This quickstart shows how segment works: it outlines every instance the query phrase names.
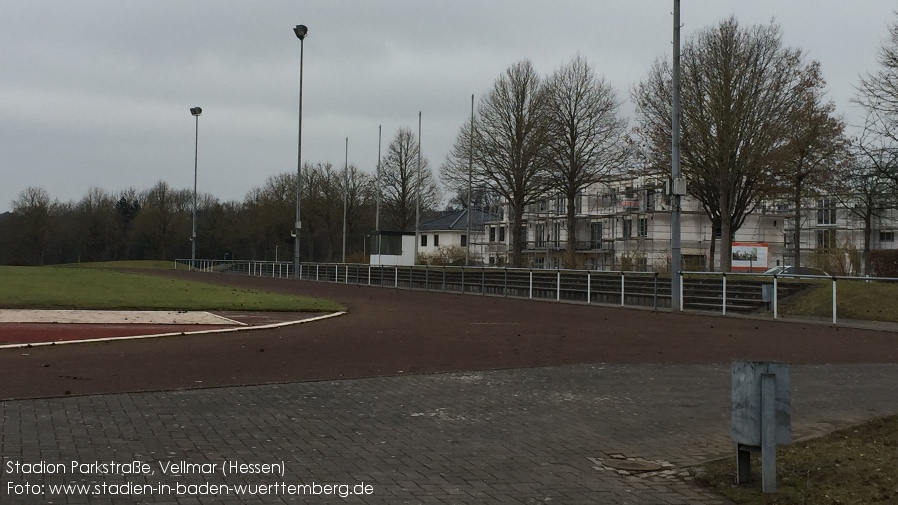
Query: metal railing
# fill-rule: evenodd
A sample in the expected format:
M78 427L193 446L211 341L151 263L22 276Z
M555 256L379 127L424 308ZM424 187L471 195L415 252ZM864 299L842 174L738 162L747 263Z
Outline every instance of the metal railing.
M805 287L820 287L831 283L831 316L832 324L838 324L838 291L837 286L839 281L872 282L881 282L894 283L898 282L898 278L878 277L868 277L788 274L760 275L756 273L712 272L681 272L684 281L680 284L680 299L685 301L684 295L688 297L689 285L694 286L695 282L687 282L690 277L694 279L706 278L720 282L720 300L718 308L723 316L727 314L727 308L737 305L739 299L732 299L733 290L728 290L728 279L750 279L754 284L761 283L762 302L768 304L774 319L779 319L779 300L784 284L790 288ZM803 284L799 281L808 281Z
M375 265L332 263L303 263L300 268L300 279L305 280L408 289L415 289L568 302L595 303L662 308L670 306L670 279L661 279L658 273L607 271L521 269L503 267L409 266ZM226 260L197 260L195 269L199 271L237 274L286 279L294 277L293 263L286 262ZM190 269L191 259L178 259L175 268Z
M397 289L413 289L591 304L606 304L657 309L670 308L671 286L669 277L650 272L536 269L521 269L502 267L418 266L405 266L329 263L302 263L299 276L300 280L386 287ZM718 312L722 315L771 311L774 319L778 319L781 299L831 282L832 290L832 323L837 324L837 282L847 280L869 282L898 282L898 278L877 278L861 277L705 272L686 271L680 287L681 310L697 310ZM197 260L194 269L201 271L287 279L294 278L293 262L237 260ZM191 259L177 259L176 268L190 269Z

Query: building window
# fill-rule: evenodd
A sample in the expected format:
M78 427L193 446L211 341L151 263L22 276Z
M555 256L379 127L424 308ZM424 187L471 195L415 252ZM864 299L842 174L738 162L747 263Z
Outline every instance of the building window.
M426 234L422 234L421 237L420 246L422 247L426 247L427 245L427 236Z
M654 189L650 189L646 191L646 210L655 210L656 206L656 193Z
M545 268L545 258L540 257L538 258L534 258L533 264L534 268L541 269Z
M638 233L639 237L643 237L643 238L648 236L648 218L639 218L638 225Z
M535 227L535 245L537 248L541 248L545 246L545 242L546 238L545 234L546 232L546 225L543 223L538 223Z
M880 242L894 242L895 238L895 232L893 231L885 232L881 231L879 234L880 240Z
M817 225L832 225L836 224L836 203L834 199L820 199L817 203Z
M439 236L438 234L434 234L433 246L435 247L439 247Z
M555 248L560 248L560 239L561 223L555 222L553 225L553 232L552 241Z
M496 228L491 226L490 228L489 226L489 242L495 242L496 238Z
M499 237L498 239L500 243L504 243L505 241L505 227L500 225L499 230Z
M462 247L466 247L467 245L467 235L464 235L464 234L460 236L460 244Z
M818 229L816 232L816 241L817 249L821 251L828 251L836 248L836 231L832 229Z
M598 222L590 223L590 249L601 249L602 235L602 223Z
M632 237L632 221L629 219L623 219L622 222L622 237L626 239Z

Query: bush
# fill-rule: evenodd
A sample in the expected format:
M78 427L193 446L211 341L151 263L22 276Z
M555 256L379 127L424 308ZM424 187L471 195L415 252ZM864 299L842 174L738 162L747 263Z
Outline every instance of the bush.
M872 274L879 277L898 277L898 250L872 250L870 253L870 259Z
M465 249L459 246L453 245L439 247L434 253L430 254L419 253L418 258L418 264L441 265L453 265L455 266L464 265L465 255ZM479 256L471 253L470 261L474 262L479 261Z

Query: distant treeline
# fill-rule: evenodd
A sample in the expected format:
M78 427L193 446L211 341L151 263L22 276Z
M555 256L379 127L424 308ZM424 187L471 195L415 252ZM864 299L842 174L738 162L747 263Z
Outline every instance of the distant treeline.
M23 190L13 204L13 211L0 214L0 264L35 265L117 260L190 258L193 208L193 190L175 189L161 181L148 190L129 189L116 194L95 186L78 202L58 202L42 187L30 187ZM251 189L242 201L221 201L209 194L198 194L196 223L197 231L196 252L197 258L275 260L293 260L296 174L280 174L269 178L263 186ZM304 165L301 201L301 254L304 261L339 261L342 257L344 198L346 194L347 261L363 261L366 250L365 239L375 228L376 201L375 178L350 165L347 170L326 164ZM409 216L396 216L389 202L384 202L381 220L383 230L409 224ZM430 214L431 206L423 209Z

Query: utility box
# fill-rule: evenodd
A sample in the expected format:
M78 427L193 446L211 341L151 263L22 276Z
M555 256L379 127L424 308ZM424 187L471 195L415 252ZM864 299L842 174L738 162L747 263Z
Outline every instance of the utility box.
M750 451L761 451L762 469L762 486L765 493L774 492L776 487L775 470L775 445L787 445L791 443L791 364L779 362L763 362L737 361L732 363L732 437L737 445L737 480L740 484L750 479Z
M762 292L762 302L768 304L772 302L774 297L774 290L775 288L773 284L764 284L761 286Z

